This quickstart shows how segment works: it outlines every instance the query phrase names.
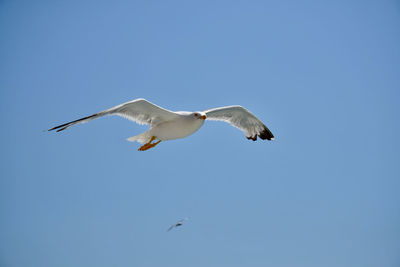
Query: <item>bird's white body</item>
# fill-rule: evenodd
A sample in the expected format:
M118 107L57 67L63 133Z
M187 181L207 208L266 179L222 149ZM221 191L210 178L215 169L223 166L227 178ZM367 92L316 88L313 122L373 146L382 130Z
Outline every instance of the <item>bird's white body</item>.
M204 123L204 119L199 119L193 116L191 112L177 112L179 117L169 121L162 122L151 127L151 129L139 135L132 137L128 138L128 141L136 141L140 143L146 143L153 136L157 139L162 141L169 140L179 139L184 138L194 133L201 128Z
M204 119L198 119L188 115L181 115L180 113L180 118L176 120L172 121L168 121L157 125L148 131L159 140L170 140L184 138L192 134L198 130L204 123Z

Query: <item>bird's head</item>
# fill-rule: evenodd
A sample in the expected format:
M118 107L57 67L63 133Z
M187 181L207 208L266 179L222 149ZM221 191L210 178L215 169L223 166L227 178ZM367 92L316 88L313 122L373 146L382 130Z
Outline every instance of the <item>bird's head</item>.
M194 118L204 120L207 118L206 114L203 112L193 112L192 115Z

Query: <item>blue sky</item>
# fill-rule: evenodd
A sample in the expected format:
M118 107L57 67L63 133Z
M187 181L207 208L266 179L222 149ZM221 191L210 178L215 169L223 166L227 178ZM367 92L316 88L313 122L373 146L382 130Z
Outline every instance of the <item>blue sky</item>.
M399 163L400 3L396 1L113 1L11 1L0 1L0 95L1 103L0 256L0 265L9 267L86 266L308 266L400 266L400 167ZM165 142L146 152L137 152L138 144L126 142L125 138L141 133L147 128L117 117L108 117L73 127L59 134L42 131L56 125L85 116L139 97L171 110L203 110L219 106L240 104L252 111L269 127L276 137L274 142L248 141L240 131L222 122L208 122L195 134L185 139ZM168 226L185 217L191 217L182 227L166 233Z

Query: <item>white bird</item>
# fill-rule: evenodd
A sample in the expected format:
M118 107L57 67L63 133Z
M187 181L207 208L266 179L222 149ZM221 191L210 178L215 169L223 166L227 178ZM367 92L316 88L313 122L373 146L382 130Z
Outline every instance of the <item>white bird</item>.
M178 227L182 225L184 221L190 219L187 217L185 218L180 220L176 223L170 226L167 231L168 231L168 232L174 228Z
M150 125L150 129L144 133L128 138L127 141L136 141L144 145L137 150L141 151L148 150L163 141L184 138L196 132L203 124L205 119L210 120L225 121L243 131L247 138L256 141L257 136L264 140L273 140L274 137L270 130L256 117L250 112L241 106L230 106L222 107L196 112L189 112L185 111L175 112L168 110L151 103L144 99L136 99L111 108L77 120L75 120L52 128L47 131L57 130L57 132L63 131L73 125L81 123L85 123L97 118L107 115L119 115L140 124L146 124ZM154 140L159 140L153 143Z

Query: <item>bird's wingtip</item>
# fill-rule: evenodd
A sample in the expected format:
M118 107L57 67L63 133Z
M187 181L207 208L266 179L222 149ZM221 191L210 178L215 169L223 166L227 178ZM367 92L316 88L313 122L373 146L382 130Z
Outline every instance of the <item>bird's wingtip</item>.
M261 139L266 140L266 139L271 141L274 140L274 136L270 130L265 126L264 127L264 128L258 135Z

